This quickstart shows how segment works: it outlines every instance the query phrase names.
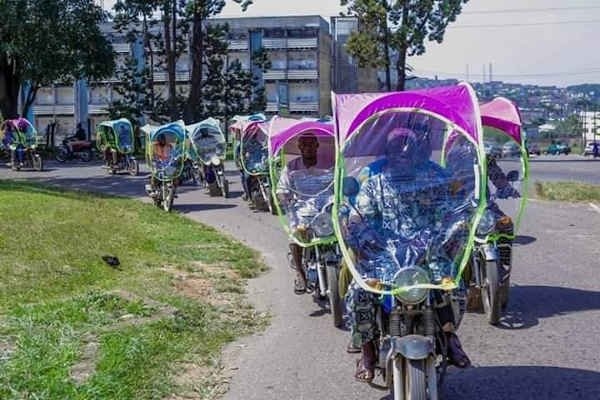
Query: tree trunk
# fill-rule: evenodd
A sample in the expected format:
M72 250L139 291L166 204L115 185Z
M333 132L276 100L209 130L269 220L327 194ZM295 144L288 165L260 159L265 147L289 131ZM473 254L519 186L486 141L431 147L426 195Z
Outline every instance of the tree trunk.
M18 114L18 99L21 77L13 73L14 69L14 61L10 63L5 54L0 54L0 112L4 119L9 119L16 118Z
M169 116L172 120L176 119L175 100L176 95L175 84L176 84L175 77L175 65L174 38L171 37L171 17L169 8L167 4L165 7L164 24L165 53L167 64L168 86L168 100Z
M150 118L155 120L155 108L156 104L155 100L154 79L154 53L151 40L151 35L148 29L147 15L144 14L143 19L143 27L144 47L147 52L148 50L148 57L150 65L150 71L148 75L149 100L150 112Z
M398 58L396 63L397 77L397 82L396 91L405 91L406 73L406 60L407 50L406 46L402 46L402 47L398 49Z
M389 31L387 17L387 11L386 13L383 26L384 32L384 44L385 60L386 64L385 65L386 87L386 91L391 92L391 71L390 73L391 68L390 63L391 63L390 56Z
M28 113L30 108L33 104L35 101L39 87L36 83L32 84L30 89L27 95L27 97L23 103L23 106L21 114L24 117L26 117Z
M200 10L196 10L193 17L193 27L191 52L192 56L192 69L190 93L187 100L185 113L184 117L187 124L201 118L202 110L203 63L204 47L202 25L204 20Z

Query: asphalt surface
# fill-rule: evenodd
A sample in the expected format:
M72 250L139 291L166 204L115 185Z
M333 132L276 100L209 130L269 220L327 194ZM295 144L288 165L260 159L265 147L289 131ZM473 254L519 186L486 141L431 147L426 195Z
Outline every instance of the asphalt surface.
M567 156L561 155L544 155L540 156L531 156L529 160L530 177L530 181L577 181L594 184L600 184L600 159L595 159L578 155L571 155ZM500 164L505 171L513 169L520 170L520 160L514 159L501 159Z
M475 366L467 371L451 369L443 390L447 399L498 399L600 399L600 272L600 208L585 204L576 205L530 201L514 253L514 268L509 309L499 327L488 326L481 314L467 314L459 332L464 347ZM292 292L293 273L287 265L287 241L276 217L249 209L241 197L238 173L230 172L233 199L210 197L195 187L182 187L175 202L175 209L193 219L216 227L261 252L272 270L248 283L248 296L258 309L272 313L272 325L263 333L245 338L228 346L224 353L225 370L231 375L230 390L224 398L233 400L308 399L385 399L386 391L355 382L353 378L355 355L345 354L348 332L334 328L326 305L317 304L310 295L298 296ZM48 172L23 171L16 173L0 167L0 177L34 179L66 187L145 198L143 187L147 177L109 176L96 164L77 164L58 166L50 163ZM587 162L581 165L597 168L600 164Z

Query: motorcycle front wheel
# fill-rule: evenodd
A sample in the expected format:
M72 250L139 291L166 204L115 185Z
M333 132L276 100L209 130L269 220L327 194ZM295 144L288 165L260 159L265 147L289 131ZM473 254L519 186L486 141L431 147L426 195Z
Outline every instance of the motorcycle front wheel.
M139 164L137 160L133 159L129 160L129 171L130 175L134 176L138 176L139 174Z
M486 261L485 266L485 270L482 270L482 281L481 294L484 311L489 323L493 325L497 325L500 319L501 303L499 292L500 285L499 278L499 267L500 269L499 261L495 260L493 261Z
M83 162L87 162L91 161L92 157L92 153L91 150L87 150L80 153L80 158Z
M33 163L33 168L38 171L43 171L43 160L41 156L42 155L36 154L33 156L32 165Z
M337 265L332 264L328 264L326 268L328 290L328 294L331 311L333 319L334 326L338 328L342 327L343 323L343 318L344 312L343 301L340 297L339 292L339 286L338 282L339 276L339 269Z
M174 199L175 188L173 187L169 187L171 188L167 188L164 192L165 194L163 197L163 207L164 211L169 212L172 210L173 203Z

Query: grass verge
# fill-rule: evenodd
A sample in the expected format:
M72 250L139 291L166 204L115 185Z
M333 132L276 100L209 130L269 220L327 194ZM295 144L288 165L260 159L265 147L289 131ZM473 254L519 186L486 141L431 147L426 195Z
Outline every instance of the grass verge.
M596 202L600 203L600 185L596 185L574 182L535 182L535 193L538 198L546 200L551 200L571 202Z
M66 191L28 183L0 181L0 375L0 399L112 399L211 398L223 391L224 387L215 370L223 344L266 326L267 318L254 312L244 301L245 279L255 276L265 268L255 252L211 228L193 222L181 216L162 212L154 207L127 199ZM110 267L101 259L105 255L117 256L121 263L118 267Z

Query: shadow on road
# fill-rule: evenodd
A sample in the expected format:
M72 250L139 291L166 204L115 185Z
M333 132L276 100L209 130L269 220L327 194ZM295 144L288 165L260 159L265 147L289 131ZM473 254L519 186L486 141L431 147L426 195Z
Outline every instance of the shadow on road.
M528 245L536 241L537 240L535 237L523 235L519 235L514 239L513 244L520 245Z
M583 311L600 310L600 292L560 287L542 286L513 286L510 293L511 298L508 310L498 326L501 329L516 330L529 328L537 325L540 319L553 317L571 313Z
M175 200L174 207L173 205L174 210L178 211L182 213L189 213L199 211L203 211L223 209L229 209L237 207L237 205L229 204L208 204L204 203L198 204L178 204Z
M444 389L445 399L454 400L487 399L485 400L506 399L514 400L551 399L571 400L580 399L600 399L600 373L592 371L545 366L503 366L501 367L483 367L473 368L463 371L453 371L448 375Z
M578 158L574 159L545 159L541 160L537 159L533 159L529 158L529 163L570 163L575 162L579 163L592 162L600 162L600 159L595 159L591 158L587 159L582 159Z
M545 366L500 366L496 367L474 367L467 370L450 370L441 391L442 398L446 400L544 400L548 399L575 400L600 399L600 373L586 370ZM394 400L389 394L379 400Z

